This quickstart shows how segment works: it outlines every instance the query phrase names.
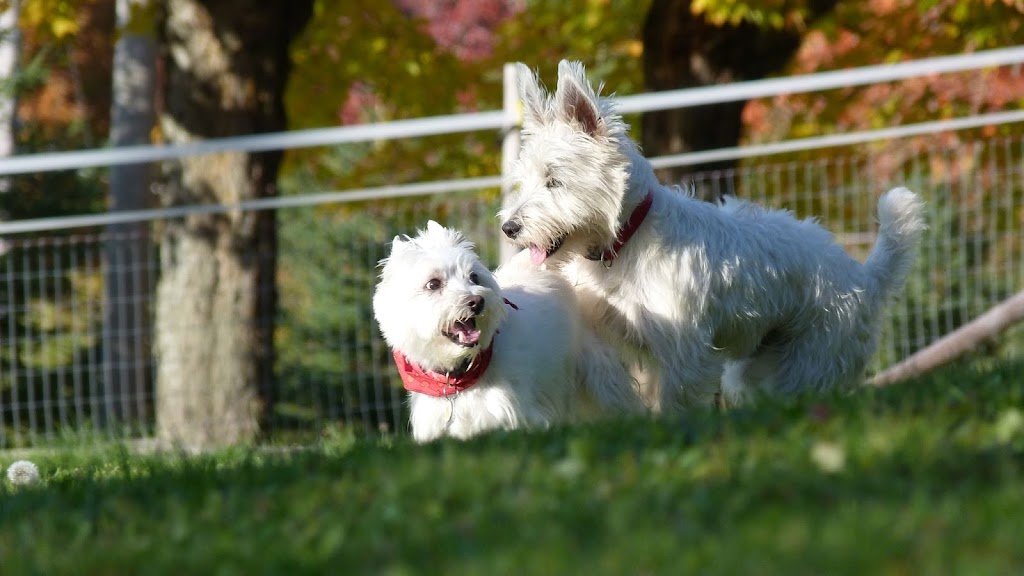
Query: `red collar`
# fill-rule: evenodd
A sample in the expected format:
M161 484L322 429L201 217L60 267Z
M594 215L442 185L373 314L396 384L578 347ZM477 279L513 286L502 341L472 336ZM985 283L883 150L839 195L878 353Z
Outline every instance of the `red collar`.
M597 258L592 255L588 255L588 259L595 260L599 260L607 266L611 265L612 261L616 258L617 254L636 232L645 219L653 203L653 191L649 191L643 200L636 207L623 227L619 232L612 246L604 251Z
M492 355L493 345L493 340L491 345L476 356L468 370L459 376L452 376L426 370L412 362L397 350L393 352L395 362L406 390L436 397L445 397L462 391L474 385L487 369Z
M405 389L411 392L416 392L436 397L445 397L465 390L474 385L488 368L493 353L493 337L491 345L478 354L473 360L468 370L458 376L453 376L426 370L412 362L397 350L393 350L393 356ZM519 307L504 297L503 302L515 310L519 310Z

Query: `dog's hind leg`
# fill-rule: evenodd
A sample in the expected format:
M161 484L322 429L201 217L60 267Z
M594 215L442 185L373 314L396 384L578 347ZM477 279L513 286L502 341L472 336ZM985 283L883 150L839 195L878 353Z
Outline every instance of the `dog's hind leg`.
M771 393L786 396L809 392L821 392L837 388L847 388L858 384L863 376L867 354L863 347L851 340L844 343L831 346L820 338L800 337L784 343L779 349L778 369L774 380L769 381L765 389Z

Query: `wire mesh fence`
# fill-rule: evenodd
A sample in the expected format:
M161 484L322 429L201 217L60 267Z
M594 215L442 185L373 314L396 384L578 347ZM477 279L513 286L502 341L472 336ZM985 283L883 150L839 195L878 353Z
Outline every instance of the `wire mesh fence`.
M147 437L159 428L157 403L176 400L161 391L158 363L168 361L154 354L153 333L164 329L188 335L212 326L158 321L155 311L167 255L158 240L165 221L111 229L7 239L0 270L0 447L23 446L63 438ZM882 191L905 184L927 200L929 230L902 298L890 307L872 371L901 359L976 316L1024 286L1024 158L1020 137L981 139L948 147L937 143L907 152L793 159L789 161L748 160L736 170L694 175L694 186L790 210L800 217L816 216L856 258L863 259L875 240L875 201ZM276 293L276 308L256 321L273 332L273 366L259 387L263 432L275 438L310 438L333 426L405 433L405 397L373 318L371 300L380 261L396 234L412 234L430 219L463 230L477 245L485 262L496 265L501 241L497 219L499 192L490 190L279 209L276 213L277 251L248 256L275 262L274 278L258 289ZM1024 350L1024 331L1014 330L977 355L982 359L1018 359ZM175 393L203 394L203 381Z

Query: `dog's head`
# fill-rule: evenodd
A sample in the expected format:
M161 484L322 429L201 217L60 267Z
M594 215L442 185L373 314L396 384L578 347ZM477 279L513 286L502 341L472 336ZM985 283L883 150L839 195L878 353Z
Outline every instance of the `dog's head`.
M459 232L443 227L431 220L415 239L396 236L393 241L390 256L381 261L382 271L373 299L374 314L383 335L388 344L419 365L438 372L453 370L465 365L490 344L496 330L507 313L495 278L479 259L472 244Z
M636 147L626 134L628 128L613 108L611 101L599 97L588 81L582 64L563 61L559 64L557 89L552 96L542 87L537 76L525 64L518 64L518 77L523 108L523 140L520 156L510 170L510 187L513 191L506 205L499 213L503 231L519 248L530 248L533 263L538 264L555 255L584 254L609 246L616 236L623 199L628 185L630 161L628 150Z

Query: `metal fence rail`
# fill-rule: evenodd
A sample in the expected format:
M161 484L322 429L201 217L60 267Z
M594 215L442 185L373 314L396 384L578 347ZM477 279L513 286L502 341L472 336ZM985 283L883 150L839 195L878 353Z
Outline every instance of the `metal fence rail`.
M230 151L255 152L427 136L484 130L515 130L521 123L521 112L517 106L506 105L504 110L439 116L352 126L345 126L230 137L175 145L153 146L129 146L110 149L53 152L0 158L0 175L160 161ZM1024 62L1024 45L972 53L937 57L796 76L618 97L620 112L626 114L743 100L781 94L792 94L879 83L917 77L1019 64ZM510 82L512 67L506 66L506 90ZM515 94L514 85L509 92Z

